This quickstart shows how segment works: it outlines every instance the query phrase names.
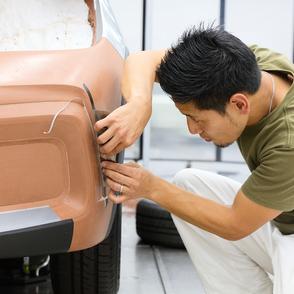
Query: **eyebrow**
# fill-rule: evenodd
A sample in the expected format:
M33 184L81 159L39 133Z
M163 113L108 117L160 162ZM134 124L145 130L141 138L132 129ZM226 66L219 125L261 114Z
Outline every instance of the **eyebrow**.
M189 117L193 117L197 118L198 117L190 114L182 113L184 115Z
M178 109L179 110L181 114L188 116L192 116L191 115L181 111L182 110Z
M193 117L197 119L199 118L198 115L190 114L183 112L179 109L178 109L182 115L184 115L189 117Z

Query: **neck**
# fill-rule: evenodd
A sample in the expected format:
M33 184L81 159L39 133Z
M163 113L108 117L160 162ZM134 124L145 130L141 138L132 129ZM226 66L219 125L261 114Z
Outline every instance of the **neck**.
M269 110L271 111L276 105L276 94L273 90L273 80L275 84L275 77L268 73L262 71L261 81L260 86L258 90L255 94L250 96L250 112L248 121L247 126L253 125L257 123L264 117L269 114Z

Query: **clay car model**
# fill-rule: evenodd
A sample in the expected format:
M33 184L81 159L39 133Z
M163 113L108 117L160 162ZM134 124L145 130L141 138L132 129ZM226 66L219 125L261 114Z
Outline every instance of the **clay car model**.
M55 294L78 293L117 293L119 285L121 227L121 207L115 205L106 198L108 192L100 167L99 147L96 142L97 135L93 127L96 121L104 117L122 104L120 85L123 63L127 51L107 0L86 0L48 1L7 1L1 6L0 19L10 20L9 28L16 28L17 33L11 33L8 29L0 31L0 211L0 264L4 265L12 260L24 274L32 278L40 275L40 270L50 264L51 278ZM4 13L29 13L27 29L22 22L18 31L17 21ZM61 47L68 41L68 34L72 32L70 48ZM78 20L82 9L84 14L83 25L79 26ZM122 153L111 159L122 162ZM90 44L84 43L87 33L90 37ZM37 46L26 47L28 42ZM53 10L58 6L62 8L58 11ZM37 28L36 18L41 23ZM19 21L24 21L22 16Z

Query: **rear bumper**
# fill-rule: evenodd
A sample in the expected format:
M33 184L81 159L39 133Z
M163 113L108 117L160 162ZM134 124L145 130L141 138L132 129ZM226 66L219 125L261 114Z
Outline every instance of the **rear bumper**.
M67 252L69 249L71 244L73 233L73 220L69 219L64 220L60 220L51 208L47 207L38 207L33 209L18 210L4 213L0 213L0 258L11 258L25 256L49 254L60 252Z
M71 247L73 239L75 218L61 219L55 211L49 206L42 206L38 207L28 208L0 212L0 258L13 258L25 256L45 255L48 254L61 253L71 251ZM104 238L107 238L112 227L116 212L116 204L112 208L108 225ZM124 152L123 151L117 155L116 161L122 164L124 156ZM106 221L105 216L102 218L97 215L98 223Z

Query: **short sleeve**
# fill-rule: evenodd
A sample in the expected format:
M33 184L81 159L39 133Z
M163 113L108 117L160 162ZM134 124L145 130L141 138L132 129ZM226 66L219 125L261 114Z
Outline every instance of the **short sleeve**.
M256 45L250 45L249 47L254 54L256 58L257 63L261 70L281 71L285 71L291 74L293 73L294 69L293 63L284 55L280 53L274 51L267 48L260 47ZM285 70L280 70L283 69Z
M242 192L251 200L263 206L282 211L290 211L294 209L294 148L290 147L284 147L271 150L260 160L260 164L254 169L249 177L241 187Z

